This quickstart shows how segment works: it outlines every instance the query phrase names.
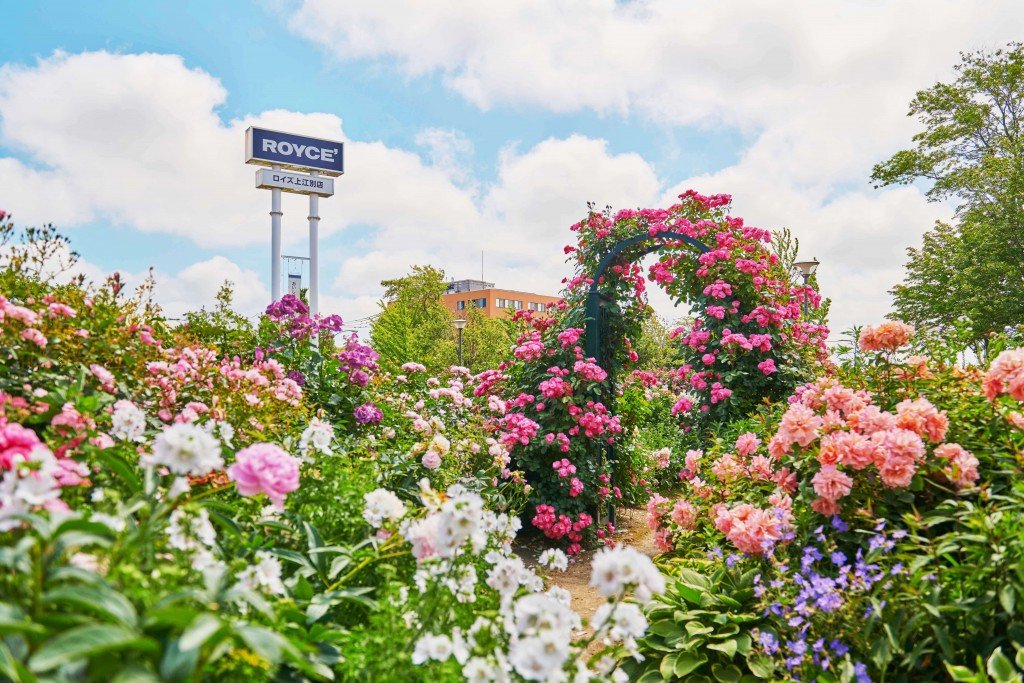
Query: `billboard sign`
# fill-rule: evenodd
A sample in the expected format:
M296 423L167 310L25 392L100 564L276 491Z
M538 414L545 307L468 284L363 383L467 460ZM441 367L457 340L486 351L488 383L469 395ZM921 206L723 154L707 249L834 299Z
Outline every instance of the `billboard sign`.
M337 176L344 174L343 153L343 143L262 128L251 127L246 130L245 142L246 146L245 162L250 164L269 165L279 164L283 168L307 171L318 171L326 175Z
M314 176L268 169L259 169L256 173L256 188L261 189L277 189L293 193L328 197L334 195L334 182L333 178L321 176Z

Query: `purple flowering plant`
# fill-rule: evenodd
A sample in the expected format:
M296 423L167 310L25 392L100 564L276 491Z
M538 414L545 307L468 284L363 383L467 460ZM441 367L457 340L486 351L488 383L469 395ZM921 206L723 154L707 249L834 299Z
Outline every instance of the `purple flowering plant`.
M340 316L311 314L308 305L296 296L288 294L268 306L261 321L255 355L273 357L287 369L289 377L300 385L315 411L339 426L354 429L380 422L382 413L371 396L371 383L379 370L377 353L354 333L343 337L344 323Z
M892 554L897 542L907 535L905 530L887 531L885 520L879 520L874 529L867 533L863 547L841 544L840 535L847 530L846 524L836 516L830 525L818 527L809 543L793 547L785 557L773 558L768 566L754 577L754 591L766 623L755 632L755 647L762 655L761 662L771 668L773 675L793 680L850 681L861 683L883 679L884 666L879 666L878 635L885 630L886 595L908 571Z

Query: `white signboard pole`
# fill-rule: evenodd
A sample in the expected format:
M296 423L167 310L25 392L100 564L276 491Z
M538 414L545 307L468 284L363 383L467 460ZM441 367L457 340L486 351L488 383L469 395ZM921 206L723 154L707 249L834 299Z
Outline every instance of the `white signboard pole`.
M276 188L271 189L272 197L272 208L270 213L272 221L272 300L276 302L281 298L281 218L283 214L281 207L281 190ZM272 170L280 170L280 164L273 164Z
M315 315L318 311L318 247L319 201L319 195L310 193L309 198L309 244L310 274L309 279L310 285L309 296L311 313ZM319 172L314 170L309 174L315 178L319 176Z

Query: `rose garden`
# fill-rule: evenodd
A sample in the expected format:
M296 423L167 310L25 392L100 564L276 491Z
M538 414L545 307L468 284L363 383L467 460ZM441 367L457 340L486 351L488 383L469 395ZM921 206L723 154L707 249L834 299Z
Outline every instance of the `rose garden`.
M19 231L9 217L0 220L0 678L13 681L663 681L1019 681L1024 660L1024 351L1009 333L986 336L985 357L965 358L899 320L872 321L846 347L828 348L827 307L814 282L796 277L785 233L754 227L731 212L731 197L687 191L666 208L590 211L572 226L562 300L547 316L519 310L501 359L485 368L427 365L424 358L384 359L376 341L345 334L340 316L316 316L294 295L272 303L255 323L222 306L169 322L153 303L148 286L129 291L115 274L103 283L47 274L63 240L48 228ZM648 286L661 287L693 315L668 332L660 365L642 365ZM563 579L573 569L586 573L576 585ZM589 607L571 608L585 591Z

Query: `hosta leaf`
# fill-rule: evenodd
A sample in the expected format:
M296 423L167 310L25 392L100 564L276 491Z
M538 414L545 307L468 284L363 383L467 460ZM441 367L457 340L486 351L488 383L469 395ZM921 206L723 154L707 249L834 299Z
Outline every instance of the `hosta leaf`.
M706 655L694 653L681 653L677 659L673 668L674 675L678 677L682 677L686 676L706 663L708 659Z
M737 642L734 638L720 642L711 642L707 644L708 648L720 651L731 659L736 654L737 648Z
M742 671L737 667L733 665L727 665L715 664L712 668L712 673L715 679L721 683L739 683L742 676Z

